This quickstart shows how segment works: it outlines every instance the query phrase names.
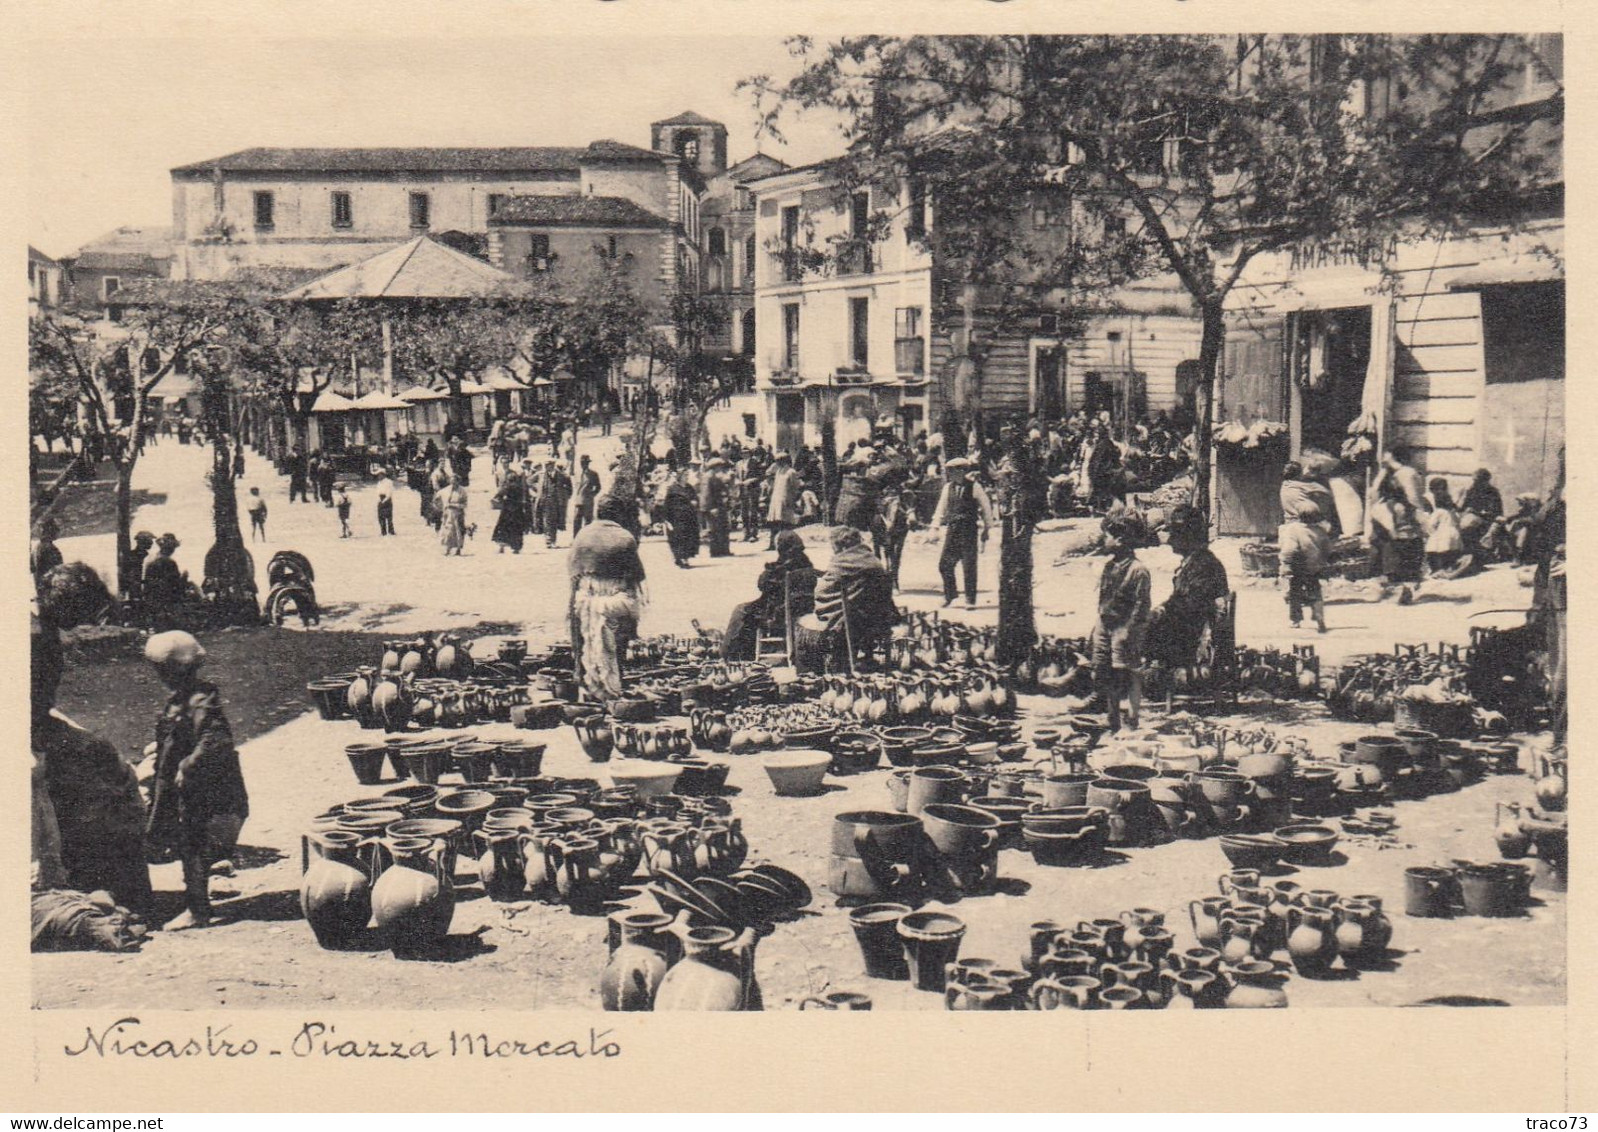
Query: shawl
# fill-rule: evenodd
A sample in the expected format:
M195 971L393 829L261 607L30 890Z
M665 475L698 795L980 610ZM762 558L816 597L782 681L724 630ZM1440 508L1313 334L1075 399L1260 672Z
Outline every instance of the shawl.
M610 580L632 585L641 584L645 577L636 539L622 526L610 520L601 519L585 525L573 541L568 561L568 571L573 580L586 577Z

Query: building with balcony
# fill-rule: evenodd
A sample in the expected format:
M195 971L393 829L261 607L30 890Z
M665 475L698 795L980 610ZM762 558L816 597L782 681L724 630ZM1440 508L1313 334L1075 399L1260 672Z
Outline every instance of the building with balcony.
M1018 283L1001 299L990 289L959 287L936 260L926 236L936 222L936 202L921 184L905 178L895 185L841 192L828 162L754 180L756 257L755 302L757 388L765 397L765 430L779 447L818 443L822 419L834 419L840 443L887 426L906 436L939 430L951 410L991 431L1005 420L1065 417L1078 410L1109 411L1121 421L1152 411L1179 412L1192 398L1191 384L1180 379L1197 358L1200 328L1184 292L1164 278L1097 298L1092 316L1076 315L1068 290ZM1000 203L1030 244L1066 240L1071 227L1068 198L1040 185L1017 190L1014 200Z

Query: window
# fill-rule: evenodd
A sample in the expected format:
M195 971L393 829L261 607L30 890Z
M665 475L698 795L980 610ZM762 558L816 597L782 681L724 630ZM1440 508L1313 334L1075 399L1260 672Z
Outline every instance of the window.
M849 298L851 342L851 363L862 370L868 368L869 348L869 297Z
M1486 383L1491 385L1538 380L1563 380L1565 376L1565 283L1559 281L1482 287L1481 302Z
M708 245L710 256L726 256L726 233L720 227L714 227L709 230Z
M742 347L741 351L744 356L754 356L756 339L755 312L752 308L742 314Z
M274 217L275 205L274 194L269 191L255 191L253 197L254 227L260 230L271 230L274 226Z
M499 193L489 193L487 199L487 210L490 217L497 215L503 206L506 198L505 194Z
M430 195L425 192L410 192L409 197L409 215L411 229L426 229L430 227Z
M680 133L674 139L674 150L686 163L697 163L699 155L700 143L697 135L690 133Z
M869 192L864 191L852 194L850 202L850 237L858 240L867 239L869 231Z
M895 315L895 371L900 374L920 376L925 374L925 341L922 335L922 323L923 311L920 306L897 308Z
M919 239L925 236L928 229L927 217L928 207L927 181L921 177L913 177L909 179L908 189L909 205L906 226L907 237L911 239Z
M105 276L102 280L102 299L107 300L120 289L120 281L119 277L113 276Z
M752 285L753 277L756 269L757 247L757 241L755 235L750 235L745 242L744 269L745 275Z
M336 191L331 194L331 223L334 228L352 228L352 205L351 194L346 191Z
M796 303L783 305L783 370L796 371L799 365L800 329L800 306Z
M529 249L527 258L528 274L545 272L549 270L551 261L549 235L544 233L531 233L529 237Z
M606 250L606 254L607 258L614 260L618 258L618 238L613 234L607 237Z
M783 267L783 279L787 282L797 282L801 277L801 270L797 255L799 227L799 206L783 206L781 214L781 236Z

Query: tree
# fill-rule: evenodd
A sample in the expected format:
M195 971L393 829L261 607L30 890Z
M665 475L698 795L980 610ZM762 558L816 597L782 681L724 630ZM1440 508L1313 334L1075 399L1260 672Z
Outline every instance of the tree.
M449 426L452 434L464 431L470 419L463 384L469 377L495 366L506 366L517 357L520 341L516 301L505 294L467 299L414 299L388 310L395 363L412 374L436 375L444 380L449 392Z
M705 421L710 408L721 395L721 386L714 367L704 350L705 341L713 339L726 328L726 313L721 304L681 286L673 295L670 307L672 338L669 348L669 362L674 374L673 400L676 410L688 418L691 443L709 444L709 437Z
M597 391L607 383L612 370L631 356L645 354L656 341L655 329L669 318L669 314L652 306L631 286L625 264L604 260L588 269L560 294L559 337L561 352L573 373Z
M192 352L218 342L227 323L228 305L208 284L164 284L162 290L169 301L143 304L137 294L120 295L129 302L122 323L91 325L71 311L53 311L29 322L29 365L75 387L83 413L86 440L92 437L116 469L116 526L119 593L127 593L131 516L131 483L135 466L142 451L150 391L165 377L187 363Z
M1164 274L1189 295L1202 323L1196 504L1207 507L1215 380L1225 334L1224 303L1251 260L1294 245L1460 231L1560 176L1542 124L1562 116L1562 97L1524 114L1503 114L1499 95L1531 65L1523 40L1504 35L1352 36L850 37L820 47L803 38L791 41L801 69L787 80L748 79L774 132L783 112L831 111L841 119L848 149L833 167L840 193L872 183L924 184L936 221L922 235L944 277L961 285L961 304L969 308L974 289L1065 289L1078 305L1090 305L1124 283ZM1069 238L1038 248L1013 213L1034 194L1067 210Z
M44 440L46 453L51 451L55 440L60 439L70 449L71 438L77 434L77 384L68 376L52 368L45 368L30 373L29 400L29 435Z

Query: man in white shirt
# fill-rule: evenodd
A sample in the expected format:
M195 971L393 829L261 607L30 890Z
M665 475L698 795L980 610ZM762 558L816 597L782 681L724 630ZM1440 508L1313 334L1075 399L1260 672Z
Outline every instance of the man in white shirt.
M386 470L377 483L377 515L380 535L395 535L393 518L394 510L394 482Z
M983 486L969 477L973 462L965 457L955 457L945 463L945 480L930 525L934 533L943 528L947 531L938 566L944 589L944 607L951 605L956 598L955 567L957 562L962 565L967 609L976 606L978 556L980 547L985 544L994 519L992 505Z

